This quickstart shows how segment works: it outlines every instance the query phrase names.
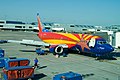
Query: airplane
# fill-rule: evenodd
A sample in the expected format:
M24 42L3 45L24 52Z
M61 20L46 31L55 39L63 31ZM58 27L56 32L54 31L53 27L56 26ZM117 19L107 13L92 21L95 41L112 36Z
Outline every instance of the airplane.
M108 44L106 40L99 36L96 36L88 34L81 34L69 33L65 33L51 32L47 32L43 31L43 27L41 22L40 19L39 14L37 14L38 28L39 28L38 37L44 42L49 44L50 45L49 49L51 53L52 52L54 54L60 55L64 53L68 53L69 50L75 50L79 52L80 53L92 53L97 55L95 56L102 56L111 52L115 50L114 49L110 44Z

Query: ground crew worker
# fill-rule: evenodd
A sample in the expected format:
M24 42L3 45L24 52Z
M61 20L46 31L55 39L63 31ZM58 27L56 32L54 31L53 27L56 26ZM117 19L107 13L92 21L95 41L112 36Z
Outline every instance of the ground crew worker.
M38 65L38 59L36 57L34 60L34 68L38 67L36 68L40 67Z
M65 76L61 76L62 80L66 80L66 77Z

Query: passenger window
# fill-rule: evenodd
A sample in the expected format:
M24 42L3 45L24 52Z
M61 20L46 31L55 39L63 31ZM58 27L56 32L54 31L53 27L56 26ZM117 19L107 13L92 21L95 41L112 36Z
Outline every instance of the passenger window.
M100 44L106 44L108 42L104 41L98 41L98 44L102 45Z
M95 41L97 41L93 38L91 38L91 40L89 42L89 47L94 47L95 45Z
M103 44L106 44L108 42L104 41L103 40Z
M102 44L102 41L99 41L98 44Z

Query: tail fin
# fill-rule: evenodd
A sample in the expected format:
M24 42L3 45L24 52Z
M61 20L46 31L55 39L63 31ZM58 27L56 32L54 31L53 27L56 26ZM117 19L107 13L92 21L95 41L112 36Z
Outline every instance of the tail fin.
M40 20L39 13L37 13L37 17L38 23L39 32L42 32L42 24Z

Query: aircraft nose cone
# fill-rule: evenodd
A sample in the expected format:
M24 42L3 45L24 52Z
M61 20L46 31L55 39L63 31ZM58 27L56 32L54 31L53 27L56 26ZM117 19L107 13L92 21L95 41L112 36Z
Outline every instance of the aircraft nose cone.
M107 47L109 52L115 51L113 50L115 49L111 46L108 46L110 47Z
M114 48L112 47L111 46L110 51L114 51Z

